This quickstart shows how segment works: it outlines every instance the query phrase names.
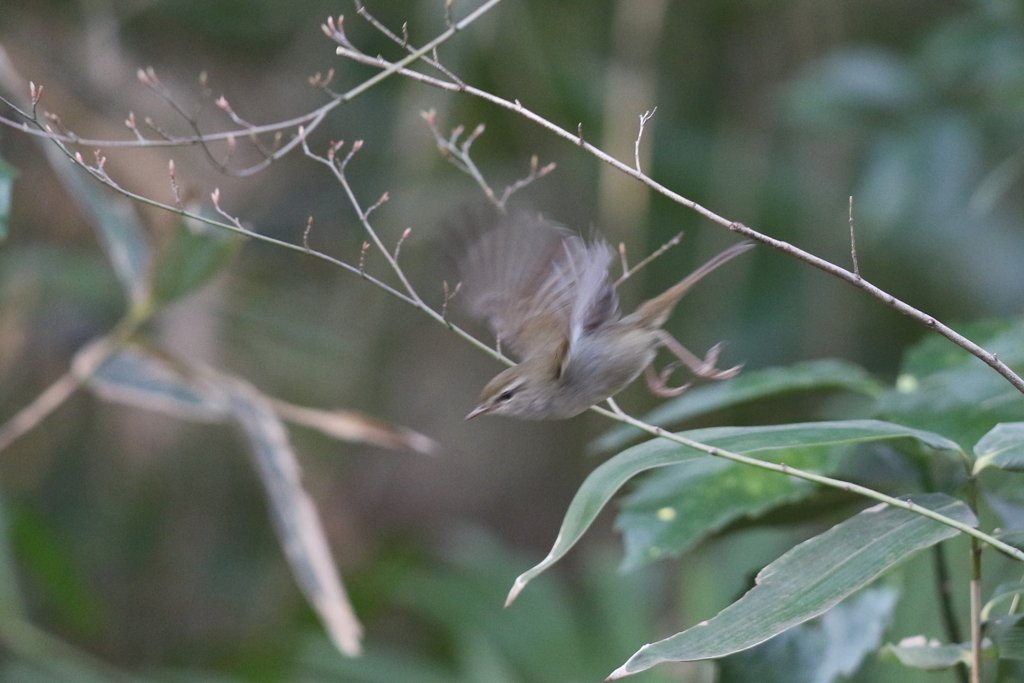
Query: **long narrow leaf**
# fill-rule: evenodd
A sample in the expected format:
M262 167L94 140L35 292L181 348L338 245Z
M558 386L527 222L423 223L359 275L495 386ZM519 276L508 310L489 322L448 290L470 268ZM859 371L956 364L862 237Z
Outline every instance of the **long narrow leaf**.
M612 681L667 661L688 661L720 657L749 648L824 612L886 571L919 551L957 534L956 530L914 513L882 504L868 509L792 549L758 573L754 588L713 618L667 639L644 646L608 678ZM944 494L924 494L909 498L913 503L970 525L977 524L974 515L966 505Z
M362 628L346 595L328 545L315 505L301 484L301 470L282 422L274 411L269 399L243 380L222 375L223 385L228 393L231 409L250 442L257 468L268 496L272 515L279 538L300 588L321 619L339 650L351 657L360 653Z
M888 587L869 587L845 600L815 619L799 625L753 648L728 656L720 661L718 683L831 683L841 677L849 677L858 670L866 656L878 648L897 601L897 591Z
M517 578L505 603L510 604L529 581L559 560L580 538L614 494L627 481L640 472L683 462L706 455L703 451L681 445L665 439L654 439L622 452L602 464L588 476L572 500L552 549L543 561ZM713 428L680 433L689 439L734 452L747 455L782 449L805 448L902 438L915 439L932 448L960 452L956 444L936 434L873 420L854 420L754 427Z
M50 165L64 186L90 219L96 229L102 245L125 291L130 304L134 306L142 305L149 297L149 274L152 257L150 242L130 201L124 198L106 194L101 185L90 178L53 145L46 143L43 147Z

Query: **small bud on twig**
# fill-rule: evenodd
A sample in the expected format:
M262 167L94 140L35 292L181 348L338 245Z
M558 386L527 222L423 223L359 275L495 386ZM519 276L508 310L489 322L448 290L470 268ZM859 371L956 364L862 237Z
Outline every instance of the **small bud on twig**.
M303 233L303 245L307 252L311 250L309 244L308 239L313 223L313 217L309 216L306 227Z

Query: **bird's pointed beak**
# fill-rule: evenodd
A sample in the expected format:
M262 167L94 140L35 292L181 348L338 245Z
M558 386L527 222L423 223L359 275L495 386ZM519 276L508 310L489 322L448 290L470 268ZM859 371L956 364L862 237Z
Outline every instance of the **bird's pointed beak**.
M491 409L485 404L481 404L471 411L464 419L468 420L483 414L487 413Z

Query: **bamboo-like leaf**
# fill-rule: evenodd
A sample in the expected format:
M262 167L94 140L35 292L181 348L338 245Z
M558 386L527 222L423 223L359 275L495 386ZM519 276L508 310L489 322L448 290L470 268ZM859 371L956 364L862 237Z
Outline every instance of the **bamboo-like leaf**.
M202 421L224 421L230 416L228 400L223 390L209 374L200 372L154 349L140 346L128 346L112 353L89 378L89 387L100 397L109 401L138 406L186 419Z
M961 663L970 664L971 653L969 645L955 644L943 644L936 640L929 640L922 636L916 636L903 639L898 645L887 644L880 652L880 657L884 659L895 660L906 666L917 669L933 671L948 669Z
M874 396L882 393L881 385L870 377L863 368L840 360L825 359L804 362L784 367L774 367L745 372L730 380L689 390L678 397L663 404L643 418L644 422L662 427L675 424L694 417L748 402L782 394L809 391L840 390ZM597 452L607 452L623 446L644 433L630 425L619 425L591 443L590 450Z
M346 441L367 443L391 449L406 449L429 454L436 450L437 444L427 436L407 428L393 426L358 411L338 410L331 411L299 406L275 399L272 405L282 418L292 423L315 429L333 438Z
M976 474L986 467L992 466L1011 471L1024 471L1024 422L999 423L982 437L974 447L974 452L977 458L973 469Z
M269 500L271 513L279 538L300 588L321 619L332 639L343 654L354 656L360 654L362 629L344 590L314 503L302 486L300 467L288 439L284 426L274 411L270 400L249 384L239 379L222 375L221 380L228 397L230 408L249 440L257 467Z
M104 399L137 405L190 419L205 420L234 420L241 426L249 441L256 466L268 496L270 510L278 536L300 589L318 614L338 648L347 655L359 655L362 628L346 596L313 501L301 485L301 471L283 424L275 411L272 400L241 379L205 368L185 366L151 349L129 347L112 353L90 377L90 387Z
M897 591L887 587L869 587L845 600L815 619L799 625L753 648L728 656L720 661L718 683L831 683L841 676L845 678L856 672L867 655L878 647L897 601Z
M749 648L824 612L886 571L919 551L957 534L955 529L909 511L881 504L866 510L792 549L757 573L755 588L711 619L667 639L644 646L608 678L613 680L647 669L661 662L717 658ZM977 524L974 515L966 505L944 494L923 494L908 498L911 502L967 524Z
M89 217L97 231L102 245L133 307L143 306L149 299L149 277L152 254L149 239L141 225L132 203L124 198L106 194L100 184L86 175L81 169L70 163L66 156L53 145L48 144L43 146L50 165L70 194Z
M626 450L606 461L589 475L573 498L551 551L540 563L517 578L505 603L510 604L529 581L559 560L581 537L607 502L624 483L640 472L683 462L706 455L703 451L663 439L654 439ZM732 427L697 430L680 433L689 439L737 453L747 455L784 449L807 448L900 438L915 439L931 448L959 452L957 444L936 434L873 420L855 420L752 427Z

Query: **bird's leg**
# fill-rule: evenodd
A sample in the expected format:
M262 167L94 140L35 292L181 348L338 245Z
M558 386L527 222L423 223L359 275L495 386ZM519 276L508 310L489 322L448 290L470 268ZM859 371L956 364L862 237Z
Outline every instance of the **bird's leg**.
M661 338L662 345L667 349L698 376L706 379L723 380L733 377L739 373L743 366L742 364L723 370L717 369L715 365L722 347L721 343L715 345L709 350L704 359L699 358L687 349L670 335L666 333Z
M652 365L648 365L644 371L644 377L649 389L654 395L667 398L678 396L688 389L694 383L691 381L679 387L671 388L667 386L667 382L673 371L682 364L678 361L674 361L657 374Z

